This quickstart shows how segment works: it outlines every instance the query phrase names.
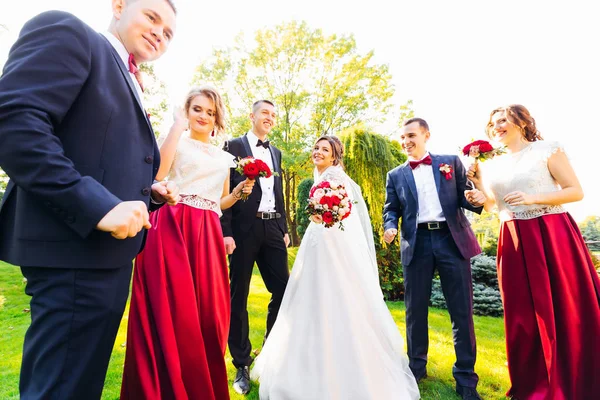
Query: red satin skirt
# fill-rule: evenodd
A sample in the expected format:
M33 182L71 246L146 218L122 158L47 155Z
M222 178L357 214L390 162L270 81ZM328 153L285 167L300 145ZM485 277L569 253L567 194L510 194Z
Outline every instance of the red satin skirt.
M218 216L213 212L180 204L176 206L164 206L150 216L151 226L144 249L136 258L128 325L126 354L121 394L121 399L144 400L165 399L218 400L229 399L228 382L224 357L228 336L230 313L230 298L228 272L221 228Z
M498 248L498 274L504 309L508 366L512 386L507 394L521 400L577 400L600 399L600 280L576 223L568 213L541 216L528 220L514 220L502 223Z

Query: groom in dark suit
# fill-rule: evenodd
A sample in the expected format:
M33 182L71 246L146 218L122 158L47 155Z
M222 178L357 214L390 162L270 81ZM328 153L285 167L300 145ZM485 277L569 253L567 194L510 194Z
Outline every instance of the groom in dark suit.
M268 164L272 171L280 175L267 178L259 178L259 185L255 185L253 191L247 200L238 202L233 207L224 211L221 221L226 249L230 257L231 319L228 344L237 372L232 388L241 394L246 394L250 390L249 367L252 363L247 304L253 268L256 262L268 291L272 294L268 307L265 339L267 337L276 319L289 276L287 257L287 249L289 238L285 214L281 174L281 152L266 139L276 121L275 105L269 100L259 100L254 103L250 117L252 124L252 129L242 136L226 143L225 150L235 156L242 158L250 156L263 161ZM233 169L230 173L230 187L233 188L245 178Z
M401 137L401 145L408 155L409 161L387 173L386 198L384 209L384 240L390 244L397 234L398 224L401 218L401 236L400 243L404 277L408 352L410 367L418 382L426 376L428 344L428 307L435 268L439 273L442 287L452 322L454 343L457 360L453 368L453 374L457 383L457 392L465 399L481 399L476 390L478 377L474 370L476 355L476 346L472 313L473 307L470 258L482 252L462 208L481 213L485 197L479 190L468 190L465 170L458 156L428 154L426 144L430 136L428 124L421 118L413 118L405 121Z
M109 359L127 298L133 259L140 250L149 224L147 211L152 199L154 208L165 202L173 204L178 200L177 188L170 184L152 182L161 162L151 126L141 101L142 86L136 64L157 59L166 51L175 29L175 10L168 0L112 0L113 18L107 33L99 34L70 14L54 11L41 14L26 23L10 52L0 82L0 165L11 178L0 207L0 259L19 266L27 280L26 293L31 296L31 324L25 336L20 382L20 399L100 399Z

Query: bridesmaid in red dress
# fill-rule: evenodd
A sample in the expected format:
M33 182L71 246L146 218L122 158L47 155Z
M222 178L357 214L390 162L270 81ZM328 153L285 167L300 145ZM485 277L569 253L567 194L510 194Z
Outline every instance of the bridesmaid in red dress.
M493 110L487 128L488 136L507 146L507 153L489 162L483 167L471 166L468 175L479 190L485 190L488 197L485 207L488 211L495 203L498 207L502 223L499 237L497 263L500 287L503 301L509 373L512 385L507 395L518 400L582 400L600 398L600 281L578 227L562 204L582 200L582 189L561 144L543 141L528 110L520 105L511 105Z
M121 399L187 399L218 400L229 399L228 382L224 357L229 330L230 304L229 284L225 250L219 218L222 210L230 207L245 193L251 193L254 181L246 180L229 192L229 169L235 165L233 156L210 143L211 136L224 130L224 108L221 97L215 89L208 87L191 89L187 97L184 110L175 116L175 122L160 148L161 163L157 178L176 182L180 189L181 201L177 206L165 206L150 215L152 227L148 233L145 248L136 258L129 316L126 354L121 394Z

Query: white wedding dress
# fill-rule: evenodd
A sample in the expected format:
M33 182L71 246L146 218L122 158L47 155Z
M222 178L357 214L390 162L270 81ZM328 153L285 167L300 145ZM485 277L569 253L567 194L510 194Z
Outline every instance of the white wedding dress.
M315 171L315 185L323 180L343 182L351 200L358 201L353 206L352 213L344 222L344 232L336 226L327 229L321 224L310 223L299 249L276 322L251 372L251 378L260 381L260 400L400 400L420 398L418 387L408 365L408 359L403 350L403 340L385 302L379 285L372 230L367 210L358 185L348 177L340 167L329 167L320 177Z

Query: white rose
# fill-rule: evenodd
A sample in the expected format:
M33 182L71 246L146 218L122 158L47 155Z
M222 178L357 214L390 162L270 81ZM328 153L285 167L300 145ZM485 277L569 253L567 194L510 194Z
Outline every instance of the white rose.
M332 209L334 211L338 211L339 207L337 206L333 206Z
M324 204L322 205L323 209L327 210L329 208L327 204Z
M343 217L347 212L345 208L339 208L337 212L340 217Z
M341 200L340 205L340 206L345 207L349 206L348 205L348 200L349 199L345 198Z
M321 188L319 188L315 190L312 197L317 200L321 199L325 194L325 191Z

